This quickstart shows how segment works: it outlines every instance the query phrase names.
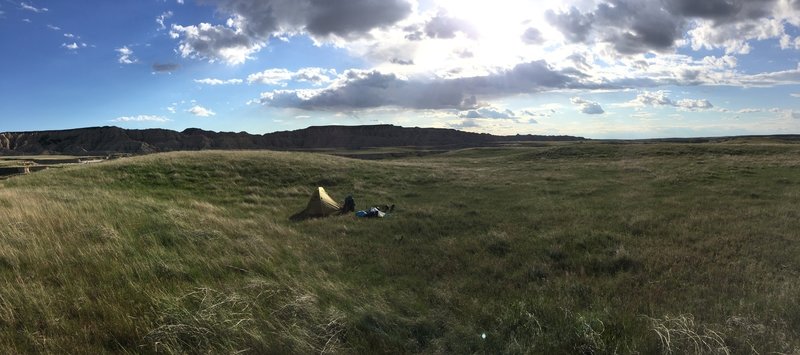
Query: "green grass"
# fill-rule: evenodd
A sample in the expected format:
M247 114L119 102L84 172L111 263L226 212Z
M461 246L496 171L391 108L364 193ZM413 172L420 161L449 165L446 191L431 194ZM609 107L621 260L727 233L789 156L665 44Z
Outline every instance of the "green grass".
M800 209L800 146L775 144L574 144L464 150L420 158L366 161L306 153L254 152L203 152L159 154L41 172L0 182L0 345L7 352L316 353L705 353L800 352ZM369 220L345 216L296 222L287 218L303 208L314 186L323 186L338 201L352 193L360 209L372 204L397 204L397 211L385 219Z

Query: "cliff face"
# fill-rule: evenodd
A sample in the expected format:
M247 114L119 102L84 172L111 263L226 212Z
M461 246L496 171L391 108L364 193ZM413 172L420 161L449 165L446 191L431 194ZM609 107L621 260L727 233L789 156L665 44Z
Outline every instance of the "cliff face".
M490 145L500 141L517 140L579 140L583 138L564 136L520 136L506 137L472 133L448 129L422 128L407 128L389 125L373 125L369 126L332 126L310 127L305 129L256 135L246 133L216 132L188 128L182 132L161 129L129 130L116 127L99 127L54 131L0 133L0 154L6 155L21 154L48 154L93 155L120 153L138 154L167 151L217 149L305 149L338 148L355 149L369 147L411 146L424 147L464 147Z

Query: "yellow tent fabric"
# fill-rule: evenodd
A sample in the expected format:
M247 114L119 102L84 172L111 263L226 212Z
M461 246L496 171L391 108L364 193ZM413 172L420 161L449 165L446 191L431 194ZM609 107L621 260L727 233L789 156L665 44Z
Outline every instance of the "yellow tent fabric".
M305 215L311 217L319 217L332 215L340 211L341 209L340 205L336 202L328 195L323 187L318 187L311 196L305 211L304 212Z

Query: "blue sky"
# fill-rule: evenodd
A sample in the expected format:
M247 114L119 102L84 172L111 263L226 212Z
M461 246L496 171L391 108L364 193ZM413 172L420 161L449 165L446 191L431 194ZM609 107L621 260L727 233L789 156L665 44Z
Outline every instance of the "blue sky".
M566 134L597 138L630 138L798 133L800 126L800 0L570 0L566 1L350 0L216 0L14 1L0 1L0 59L0 131L46 130L109 125L131 128L203 129L260 133L330 124L354 125L384 123L409 126L453 128L499 134Z

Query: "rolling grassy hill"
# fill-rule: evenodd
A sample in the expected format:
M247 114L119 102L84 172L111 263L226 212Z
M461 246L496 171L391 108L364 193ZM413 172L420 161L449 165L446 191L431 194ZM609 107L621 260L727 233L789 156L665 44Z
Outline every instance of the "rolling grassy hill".
M0 182L0 347L7 352L88 352L411 353L517 353L800 352L800 146L787 144L625 144L577 143L533 147L468 149L434 156L377 161L366 161L306 153L254 152L177 152L122 159L95 165L54 169ZM338 200L352 193L360 209L370 204L397 204L397 211L383 220L354 219L351 215L292 223L287 217L303 208L313 187L322 185Z

